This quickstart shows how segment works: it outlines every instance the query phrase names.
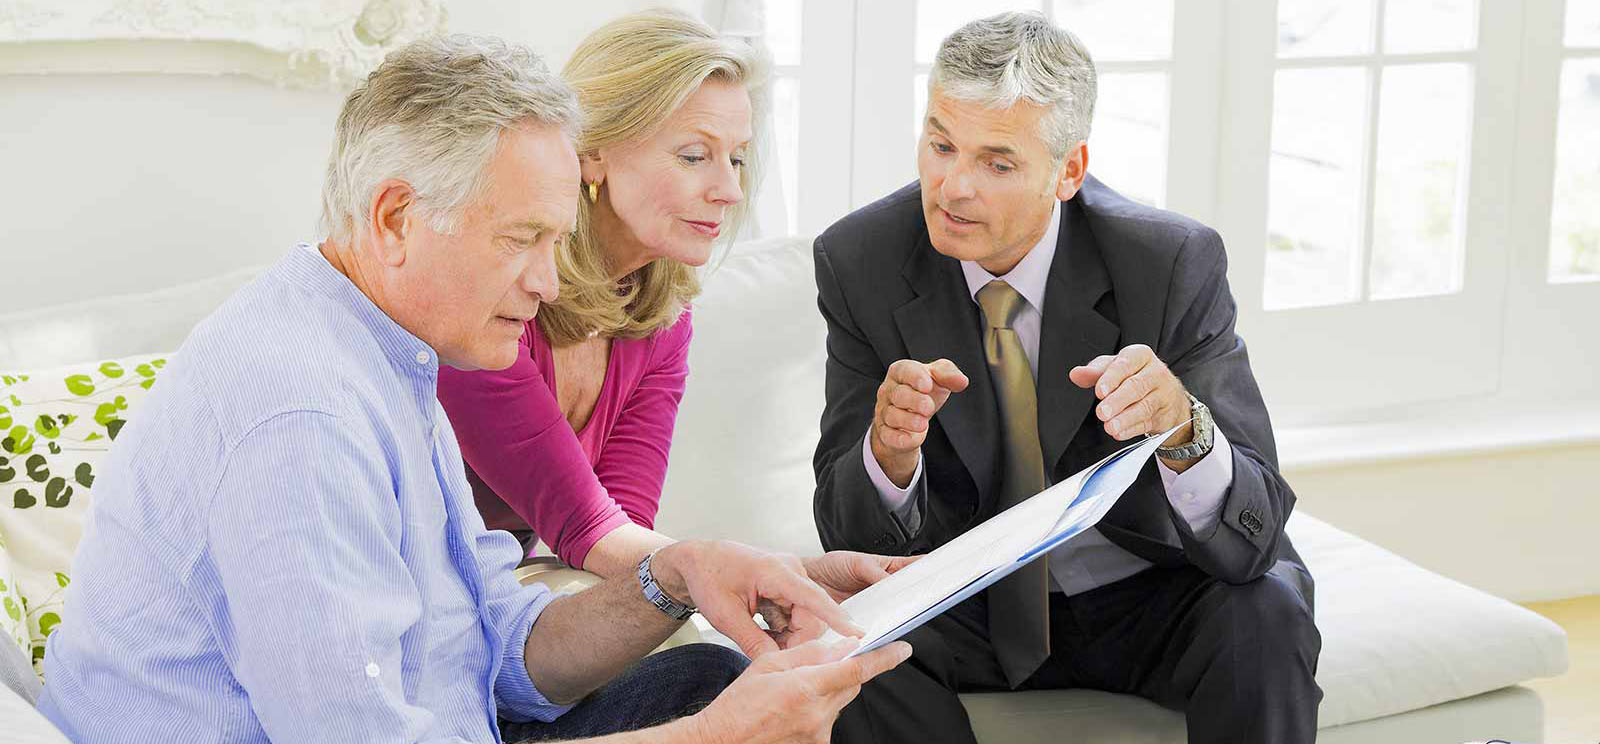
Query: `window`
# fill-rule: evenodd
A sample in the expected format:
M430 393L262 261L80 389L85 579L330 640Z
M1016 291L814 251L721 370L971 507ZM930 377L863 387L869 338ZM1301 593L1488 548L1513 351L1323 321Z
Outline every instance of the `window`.
M760 0L766 44L774 56L774 158L767 188L782 188L791 233L815 234L849 211L889 193L915 178L915 147L926 103L926 77L939 42L951 31L970 20L1005 10L1037 10L1074 30L1095 55L1101 81L1090 151L1090 172L1132 197L1154 205L1170 204L1174 185L1168 181L1169 141L1177 142L1168 125L1173 96L1175 3L1168 0ZM1188 184L1188 193L1209 193L1210 185Z
M1239 326L1252 348L1252 364L1280 423L1294 424L1396 415L1396 411L1495 394L1502 384L1508 327L1507 289L1517 245L1510 229L1520 110L1517 99L1524 8L1504 0L1281 0L1277 2L1223 3L1228 44L1222 64L1216 224L1230 248L1230 280L1239 308Z
M1461 289L1463 261L1462 198L1464 194L1475 60L1475 2L1468 0L1281 0L1278 5L1277 70L1274 79L1267 246L1263 303L1268 310L1453 293Z
M779 57L780 78L799 82L792 98L799 122L781 159L800 165L783 176L800 234L810 234L915 179L915 144L926 102L926 77L941 38L969 20L1008 9L1036 9L1081 37L1095 58L1101 80L1090 146L1090 173L1135 199L1181 212L1219 229L1228 248L1230 282L1255 371L1280 426L1390 416L1531 395L1528 382L1600 401L1600 377L1591 372L1600 344L1589 319L1600 317L1600 123L1600 0L764 0L788 9L773 37L799 26L799 56Z
M1560 75L1555 177L1551 221L1551 239L1548 274L1551 282L1567 282L1600 279L1600 3L1595 0L1569 0L1566 11L1564 41L1565 52Z

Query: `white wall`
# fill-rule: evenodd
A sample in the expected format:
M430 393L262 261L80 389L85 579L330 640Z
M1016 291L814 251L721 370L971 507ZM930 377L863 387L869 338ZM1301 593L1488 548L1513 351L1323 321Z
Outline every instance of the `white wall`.
M1400 554L1433 571L1514 600L1531 601L1600 593L1600 477L1600 445L1591 444L1451 457L1422 457L1392 462L1287 470L1284 475L1299 496L1298 508Z
M274 260L296 242L316 240L322 178L342 93L285 89L245 76L78 74L70 75L0 75L0 314L111 294L145 291ZM459 0L448 5L450 31L495 35L532 47L556 70L584 35L614 16L646 7L673 6L699 13L701 1L556 3L527 0Z
M704 18L720 13L720 3L699 0L605 0L598 2L550 2L543 0L457 0L449 4L448 26L452 32L492 35L526 45L543 56L556 71L585 35L608 20L633 11L661 7L676 8Z
M0 314L73 300L156 288L274 259L296 241L314 239L320 185L339 99L335 94L285 90L244 77L133 75L58 75L50 76L0 76L0 205Z

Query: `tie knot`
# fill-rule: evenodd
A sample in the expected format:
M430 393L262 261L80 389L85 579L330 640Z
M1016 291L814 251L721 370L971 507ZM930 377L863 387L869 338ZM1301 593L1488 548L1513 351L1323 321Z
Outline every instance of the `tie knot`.
M1011 328L1024 303L1024 297L1004 280L996 279L987 284L978 291L976 298L990 328Z

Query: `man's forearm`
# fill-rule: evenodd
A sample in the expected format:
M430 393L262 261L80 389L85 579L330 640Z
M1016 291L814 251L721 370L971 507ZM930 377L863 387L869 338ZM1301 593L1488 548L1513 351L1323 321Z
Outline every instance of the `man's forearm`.
M530 678L545 697L556 704L567 704L577 701L613 678L661 644L682 624L664 614L645 598L636 577L630 575L607 580L580 593L560 598L546 607L532 627L525 645L525 662Z

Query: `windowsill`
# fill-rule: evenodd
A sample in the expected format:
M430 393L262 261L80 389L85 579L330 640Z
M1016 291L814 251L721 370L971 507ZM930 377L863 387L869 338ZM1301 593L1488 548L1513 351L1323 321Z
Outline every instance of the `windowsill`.
M1456 457L1558 446L1600 444L1600 400L1579 400L1558 405L1545 402L1518 406L1502 402L1454 402L1442 404L1430 413L1400 419L1324 425L1279 427L1276 432L1281 468L1285 471L1319 469L1347 465L1366 465L1427 458Z

